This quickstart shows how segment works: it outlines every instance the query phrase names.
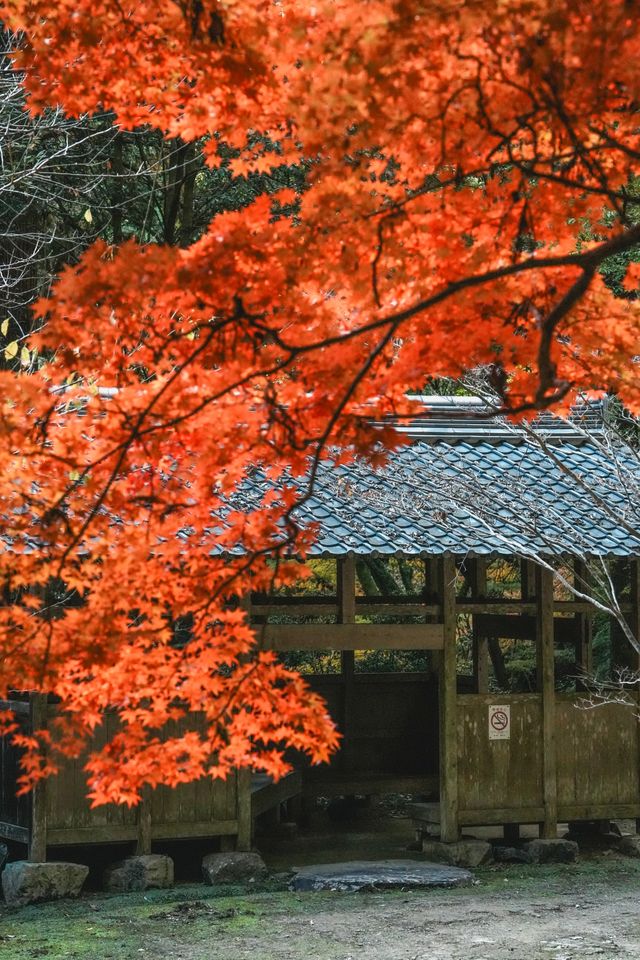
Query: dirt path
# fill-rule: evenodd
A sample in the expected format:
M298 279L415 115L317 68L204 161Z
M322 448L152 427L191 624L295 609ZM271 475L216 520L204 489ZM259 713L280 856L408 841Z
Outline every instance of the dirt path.
M11 911L0 907L0 959L27 960L38 957L53 960L251 960L571 960L638 960L640 956L640 861L605 860L555 868L516 867L479 871L479 884L465 890L404 893L340 894L294 894L276 889L221 897L215 890L198 885L120 897L90 896L76 903L62 903Z

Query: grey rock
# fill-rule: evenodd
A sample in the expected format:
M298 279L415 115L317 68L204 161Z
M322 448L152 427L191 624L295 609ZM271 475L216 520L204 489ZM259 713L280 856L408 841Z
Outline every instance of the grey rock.
M16 861L6 865L2 873L2 887L7 904L18 906L53 900L78 897L90 869L86 865L63 862L50 862L38 863L27 861Z
M202 865L203 878L205 883L211 885L255 882L267 876L267 869L265 863L257 852L235 852L217 853L209 854L203 858Z
M0 873L1 873L7 861L8 857L8 848L6 844L0 841Z
M492 847L487 841L475 839L463 839L456 842L448 843L431 839L423 839L422 850L428 860L448 864L452 866L469 867L473 868L489 861L492 857Z
M636 835L631 836L625 835L618 840L616 844L618 851L629 857L640 858L640 836Z
M530 853L525 849L521 847L513 847L498 845L493 847L493 856L496 862L527 863L532 862Z
M526 844L524 849L529 853L532 862L539 863L568 863L576 861L578 857L579 849L578 845L575 841L564 839L535 839Z
M105 890L118 893L136 891L142 891L155 888L168 888L174 885L174 864L170 857L158 854L149 854L130 857L109 866L103 874L103 885Z
M447 887L468 886L473 882L473 876L469 871L444 865L410 860L384 860L371 862L365 861L357 861L307 866L298 870L291 882L290 889L294 891L319 891L326 890L350 892L390 889L422 889L432 887Z
M610 821L610 832L619 837L634 836L636 835L636 823L635 819L625 819L623 820L614 820Z

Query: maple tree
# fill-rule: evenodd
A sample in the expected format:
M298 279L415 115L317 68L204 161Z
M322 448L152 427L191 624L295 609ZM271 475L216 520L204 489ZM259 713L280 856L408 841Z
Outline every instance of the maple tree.
M22 374L2 372L1 485L4 530L1 687L53 691L61 700L60 718L25 744L27 783L54 770L58 753L78 751L108 705L121 715L121 734L88 762L93 800L135 802L142 784L175 783L244 764L281 774L287 745L324 760L337 739L323 703L259 645L236 598L297 576L286 557L305 554L314 531L299 529L284 471L313 478L319 458L363 455L378 463L397 438L371 421L410 410L405 391L426 376L456 376L475 364L490 364L504 408L518 414L569 401L582 388L617 391L632 411L640 408L636 368L638 313L636 179L640 147L640 26L627 0L512 1L350 0L143 0L131 6L118 0L2 0L2 20L23 38L15 55L33 113L59 103L69 115L108 109L126 131L144 125L186 143L202 140L206 161L249 181L255 174L295 167L305 182L256 199L247 209L215 215L202 237L188 246L98 241L61 274L49 298L35 305L43 323L28 345L48 361ZM230 493L258 463L275 486L258 511L234 508ZM191 709L205 712L209 732L159 741L158 728ZM191 616L189 642L176 645L171 622L187 610ZM614 296L605 270L614 257L621 296Z

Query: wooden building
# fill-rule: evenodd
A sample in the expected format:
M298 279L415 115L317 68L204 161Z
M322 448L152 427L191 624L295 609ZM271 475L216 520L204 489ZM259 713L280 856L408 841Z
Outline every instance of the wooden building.
M429 398L423 418L407 427L413 442L393 455L384 471L374 471L365 465L322 469L301 518L320 525L314 554L330 572L322 592L251 597L250 612L263 644L288 656L313 651L334 652L338 670L309 675L311 685L323 694L343 734L342 747L329 766L311 768L296 761L296 771L278 784L242 773L226 783L206 781L153 792L137 813L118 808L88 809L80 761L72 762L32 798L15 800L16 753L6 742L0 752L0 836L30 844L32 859L44 859L47 846L127 840L148 851L152 840L219 837L223 846L249 847L252 818L298 797L409 793L431 802L430 817L444 842L457 839L461 829L478 825L540 824L541 836L556 837L558 822L640 818L640 732L634 691L622 702L587 710L585 700L593 670L594 623L608 631L611 660L636 671L640 658L615 619L608 624L601 595L597 605L600 577L617 583L617 601L635 639L640 636L640 541L627 477L638 478L636 463L620 460L601 438L598 422L590 424L590 437L573 423L547 417L537 425L539 443L525 431L491 418L477 401ZM412 564L416 589L369 595L362 588L362 564L373 559L395 564L399 558ZM506 688L495 658L509 642L529 645L534 668L523 690ZM420 669L367 671L359 651L410 651ZM35 700L17 705L26 729L39 709L56 709ZM506 587L496 583L495 570L507 564L513 573ZM258 497L264 490L258 475L243 496ZM109 717L98 736L109 737Z

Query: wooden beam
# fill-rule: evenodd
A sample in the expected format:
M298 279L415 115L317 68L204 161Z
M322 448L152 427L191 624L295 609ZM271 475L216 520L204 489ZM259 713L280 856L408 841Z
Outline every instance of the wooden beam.
M435 603L395 602L359 596L356 600L356 614L365 616L432 617L441 617L440 605ZM331 603L305 602L296 597L294 603L283 603L276 601L269 603L252 603L252 615L256 617L281 616L302 617L338 615L339 605L332 598ZM520 600L488 599L475 600L465 598L457 601L456 606L457 612L461 614L472 614L476 613L524 615L535 616L536 610L534 600L524 601ZM575 600L554 601L554 612L569 614L581 612L591 612L595 609L589 601ZM623 602L620 609L625 613L630 613L633 605Z
M47 779L39 781L32 790L31 797L31 826L29 842L29 860L33 862L45 862L47 849ZM47 694L33 693L29 697L31 714L30 727L32 732L46 727L47 721Z
M456 603L455 589L456 570L454 557L448 555L441 558L438 589L442 612L443 650L440 660L439 675L440 747L440 835L443 842L455 842L459 835L458 812L458 783L457 694L456 637L457 628Z
M553 620L553 572L537 566L535 575L537 617L536 627L539 685L542 698L542 734L544 819L542 823L542 837L554 840L557 836L557 774L556 751L555 702L554 627Z
M263 631L263 640L265 649L281 650L326 650L343 651L383 649L398 649L402 650L417 649L443 649L443 632L441 624L377 624L347 623L345 624L266 624Z
M473 660L474 678L476 693L481 694L487 693L489 688L489 655L488 634L479 632L478 621L481 615L475 614L472 618ZM472 561L471 574L471 583L473 600L478 601L484 599L486 595L487 585L487 561L483 558L477 558Z
M137 837L137 824L124 825L115 824L93 825L83 827L57 828L49 831L48 842L50 846L82 844L109 843L135 841ZM195 822L152 822L152 839L157 840L221 837L230 837L232 842L238 832L238 821L234 820L210 820Z

